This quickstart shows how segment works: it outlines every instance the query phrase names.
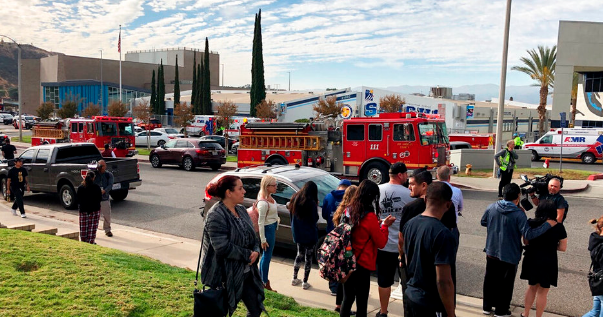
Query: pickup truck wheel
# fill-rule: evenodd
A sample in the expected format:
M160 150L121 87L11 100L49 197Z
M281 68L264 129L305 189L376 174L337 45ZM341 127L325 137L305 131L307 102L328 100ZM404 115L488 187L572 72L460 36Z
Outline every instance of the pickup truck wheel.
M596 162L596 157L591 153L586 153L582 155L582 162L586 164L592 164Z
M531 161L539 161L540 159L540 158L537 152L533 150L532 149Z
M75 209L77 206L76 195L74 190L72 186L67 184L65 184L60 188L59 195L62 204L65 209Z
M127 196L129 191L127 190L129 189L121 189L119 190L114 190L110 191L110 195L113 200L116 201L123 201Z
M195 169L195 166L193 161L192 158L187 156L183 159L183 163L182 163L184 170L189 171L191 171Z
M162 164L158 155L152 155L150 159L151 164L153 168L159 168L163 165Z
M377 162L372 162L367 165L364 169L363 175L363 179L367 179L372 181L377 184L382 184L388 182L389 180L388 168L383 163Z

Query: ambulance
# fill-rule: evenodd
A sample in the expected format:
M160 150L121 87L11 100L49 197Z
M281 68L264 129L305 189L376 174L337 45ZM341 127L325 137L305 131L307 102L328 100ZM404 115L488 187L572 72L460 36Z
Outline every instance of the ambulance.
M543 158L557 158L561 157L571 159L581 160L584 163L591 164L603 158L603 129L579 128L570 128L568 129L561 129L552 129L534 143L525 143L523 149L532 151L532 161L537 161Z

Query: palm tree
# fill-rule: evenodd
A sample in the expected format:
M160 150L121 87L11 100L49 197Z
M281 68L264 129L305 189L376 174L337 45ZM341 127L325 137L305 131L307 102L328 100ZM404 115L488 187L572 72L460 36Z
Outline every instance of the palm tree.
M540 86L540 102L537 109L539 114L539 130L542 134L544 131L544 125L546 113L546 106L549 90L553 90L556 60L556 45L551 48L540 46L536 49L528 50L529 58L523 57L520 59L525 66L516 66L512 67L512 70L516 70L527 74L537 82L532 85L536 86Z

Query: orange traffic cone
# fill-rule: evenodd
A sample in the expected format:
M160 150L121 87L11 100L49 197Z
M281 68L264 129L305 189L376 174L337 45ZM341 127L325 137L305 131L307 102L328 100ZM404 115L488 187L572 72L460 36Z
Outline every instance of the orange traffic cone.
M549 168L549 161L551 161L547 158L546 160L545 158L545 161L543 165L544 168Z

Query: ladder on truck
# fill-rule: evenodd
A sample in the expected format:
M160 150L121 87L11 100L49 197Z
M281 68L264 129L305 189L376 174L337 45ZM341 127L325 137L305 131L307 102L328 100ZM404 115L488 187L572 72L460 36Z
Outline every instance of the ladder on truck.
M239 135L239 148L244 149L260 149L283 150L299 150L318 151L321 147L320 136L296 135L283 135L279 136L269 135Z

